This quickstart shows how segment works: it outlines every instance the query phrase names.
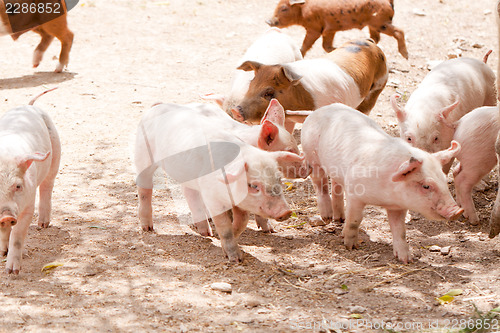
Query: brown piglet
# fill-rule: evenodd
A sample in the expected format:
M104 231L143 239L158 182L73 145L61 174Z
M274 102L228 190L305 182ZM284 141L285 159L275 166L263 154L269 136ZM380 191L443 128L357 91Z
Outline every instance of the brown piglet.
M394 5L393 0L374 0L370 1L356 0L339 1L323 0L280 0L271 19L266 21L272 27L284 28L293 25L302 25L307 31L301 49L303 57L321 35L325 51L330 52L334 50L333 41L336 32L369 26L370 36L377 44L380 39L380 32L396 38L399 51L404 58L408 59L408 53L406 47L403 31L392 24L392 19L394 15Z

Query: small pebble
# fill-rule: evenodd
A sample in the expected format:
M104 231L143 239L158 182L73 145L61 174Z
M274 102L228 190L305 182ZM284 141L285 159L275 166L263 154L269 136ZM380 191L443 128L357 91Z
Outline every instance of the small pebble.
M446 247L442 247L440 251L442 255L446 256L447 255L450 253L451 247L449 246L444 246Z
M309 218L309 224L314 227L315 226L323 226L327 225L327 223L323 221L321 217L318 215L316 215Z
M368 310L367 309L361 306L355 305L357 306L349 306L348 309L350 313L364 313Z
M414 10L412 11L414 15L419 16L426 16L426 14L423 10L415 8L416 9L412 9Z
M210 285L210 288L214 290L228 293L232 293L232 285L228 283L224 282L215 282Z
M430 246L429 249L430 252L439 252L441 251L441 247L436 245L432 245L434 246Z

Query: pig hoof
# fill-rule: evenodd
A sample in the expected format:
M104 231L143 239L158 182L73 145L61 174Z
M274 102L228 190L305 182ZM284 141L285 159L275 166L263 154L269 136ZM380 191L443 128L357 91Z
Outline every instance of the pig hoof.
M146 232L152 232L154 231L153 226L142 226L142 230Z
M38 226L40 228L48 228L49 226L49 222L46 222L42 223L44 222L40 223L39 221Z
M469 220L470 224L474 226L478 226L480 224L479 220Z
M324 222L328 224L332 222L333 218L332 216L321 216L321 218Z
M335 48L333 47L324 47L324 50L328 53L329 53L335 50Z
M64 64L59 63L56 67L55 71L53 72L57 73L61 73L63 70L65 66Z
M341 218L337 219L334 219L334 223L335 222L339 224L343 224L345 222L345 218Z

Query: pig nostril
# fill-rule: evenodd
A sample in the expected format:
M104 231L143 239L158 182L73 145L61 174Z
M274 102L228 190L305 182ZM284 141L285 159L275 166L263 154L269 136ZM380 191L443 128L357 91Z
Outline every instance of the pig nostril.
M15 226L17 223L17 221L15 220L11 220L10 224L11 222L11 226Z

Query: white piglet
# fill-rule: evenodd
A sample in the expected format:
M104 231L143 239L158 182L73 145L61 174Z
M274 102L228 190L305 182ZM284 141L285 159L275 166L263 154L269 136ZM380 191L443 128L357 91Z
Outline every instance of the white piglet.
M303 59L300 49L291 37L278 28L272 28L267 31L251 44L237 64L238 66L247 61L255 61L269 65L292 62ZM254 72L248 72L238 69L233 72L229 93L227 96L215 94L208 94L203 98L215 100L227 113L231 115L231 110L237 106L243 99L254 76Z
M51 211L51 201L54 182L59 166L61 150L59 137L54 124L46 113L33 105L28 105L15 108L4 114L0 119L0 253L8 255L5 268L7 273L19 274L23 250L28 229L33 217L35 207L36 189L39 188L39 218L38 225L45 228L49 226Z
M456 193L457 202L464 210L464 216L468 218L471 224L475 225L479 224L479 218L476 212L472 196L472 189L478 182L494 168L497 163L497 157L495 151L495 142L500 128L498 118L498 107L481 107L470 112L459 120L455 134L453 138L461 144L461 151L457 154L456 158L459 162L453 171Z
M406 263L412 260L406 240L405 217L407 210L414 210L433 220L453 219L459 216L463 210L457 206L450 193L445 176L440 168L460 151L459 143L453 142L451 148L431 154L412 146L400 139L389 136L369 117L343 104L334 104L318 109L308 116L302 128L302 144L307 163L313 168L311 176L317 195L318 205L321 216L324 220L345 220L343 232L345 246L349 249L358 248L358 230L363 217L363 210L366 205L382 206L386 209L393 238L394 255L402 262ZM328 176L331 180L333 199L329 195ZM346 212L344 216L344 193L346 200Z
M454 134L456 122L467 113L478 107L496 105L495 75L491 69L483 62L476 59L466 58L458 58L443 62L431 71L411 95L404 109L398 106L395 95L392 96L391 101L399 123L401 137L416 147L432 153L445 149L449 146ZM443 169L447 173L451 163Z
M281 174L277 164L282 161L302 162L303 158L291 152L267 152L246 143L225 128L219 117L209 117L213 110L201 108L199 113L189 105L161 104L149 110L143 117L138 129L135 150L135 163L138 174L137 181L139 196L139 217L143 230L153 230L152 209L151 203L154 171L161 166L168 175L180 184L195 223L212 218L221 240L222 247L231 262L241 261L242 257L237 244L237 239L247 226L249 212L268 218L283 220L291 216L291 211L287 204L282 191ZM231 220L230 209L233 213Z

